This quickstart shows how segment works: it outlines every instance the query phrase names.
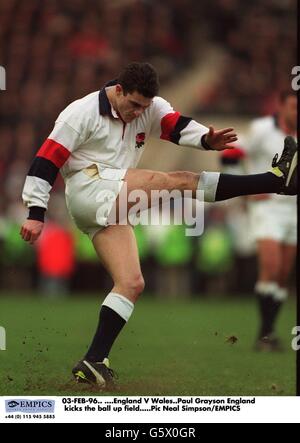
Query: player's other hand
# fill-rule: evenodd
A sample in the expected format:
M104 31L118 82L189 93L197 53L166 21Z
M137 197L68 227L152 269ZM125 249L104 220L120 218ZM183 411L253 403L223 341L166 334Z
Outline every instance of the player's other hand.
M43 229L44 225L44 223L40 221L34 220L26 220L22 226L20 232L20 234L23 240L32 244L38 239Z
M205 139L206 143L210 146L210 148L217 151L221 151L227 149L233 149L236 147L231 144L238 140L237 136L234 132L234 128L227 128L219 130L216 131L212 126L209 126L209 132L205 135Z

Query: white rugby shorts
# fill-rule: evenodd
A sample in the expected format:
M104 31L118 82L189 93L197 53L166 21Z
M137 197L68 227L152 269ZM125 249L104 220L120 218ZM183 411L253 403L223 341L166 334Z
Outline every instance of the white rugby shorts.
M255 240L270 239L283 243L291 245L297 245L297 211L295 206L270 200L267 201L258 201L249 203L249 210L251 234L252 234Z
M77 172L65 179L66 189L65 188L66 203L69 213L76 225L81 231L89 236L91 240L98 231L105 228L109 225L108 220L110 213L124 183L124 178L128 169L122 169L100 168L97 164L98 173L92 177L88 174L86 169Z

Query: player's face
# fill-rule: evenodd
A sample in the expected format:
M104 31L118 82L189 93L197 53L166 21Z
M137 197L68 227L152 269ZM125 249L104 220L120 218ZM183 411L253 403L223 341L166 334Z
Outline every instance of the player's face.
M288 96L282 104L281 107L280 112L282 116L288 125L289 126L296 129L297 125L297 97L292 95Z
M120 115L122 119L125 123L129 123L140 116L152 103L152 98L147 98L135 91L131 93L124 94L121 85L117 90L117 110Z

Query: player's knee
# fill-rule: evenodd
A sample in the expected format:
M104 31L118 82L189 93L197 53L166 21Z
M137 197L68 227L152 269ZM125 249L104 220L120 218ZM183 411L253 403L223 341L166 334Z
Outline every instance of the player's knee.
M154 189L157 185L159 189L166 189L168 185L168 173L157 171L153 171L148 175L147 180L148 184L151 186L153 185Z
M144 290L145 286L144 278L143 278L142 274L139 274L139 275L132 279L131 286L133 292L135 297L138 298Z
M194 176L197 175L191 172L187 171L177 171L173 172L169 172L168 175L169 180L174 181L177 183L176 187L185 189L189 189L191 186L192 181L194 180Z
M145 283L142 274L138 274L132 276L125 281L124 281L122 287L123 285L124 289L128 295L135 300L137 300L140 295L143 291L145 287Z

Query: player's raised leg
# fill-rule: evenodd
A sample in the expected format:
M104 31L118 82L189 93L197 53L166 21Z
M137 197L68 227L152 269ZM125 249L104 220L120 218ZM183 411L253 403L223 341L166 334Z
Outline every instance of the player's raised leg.
M295 141L292 137L286 137L283 153L278 161L277 157L273 161L270 171L262 174L244 175L237 175L223 174L216 172L203 172L199 174L185 171L169 172L171 173L134 169L129 169L125 177L127 185L127 193L137 190L143 190L147 195L146 205L151 206L151 192L154 190L165 190L169 191L178 190L183 193L186 190L192 191L194 198L197 198L197 190L204 190L204 200L208 202L220 201L244 195L253 195L269 193L279 193L292 195L297 193L297 145ZM128 210L135 203L128 203Z
M128 225L124 226L111 226L97 232L93 239L93 244L102 263L113 279L114 285L111 291L104 300L100 310L99 323L92 343L86 355L83 360L79 362L73 370L74 375L78 381L88 382L97 384L101 387L109 388L113 386L113 372L109 369L108 356L114 342L133 312L134 305L144 288L144 281L141 271L136 242L132 227Z

